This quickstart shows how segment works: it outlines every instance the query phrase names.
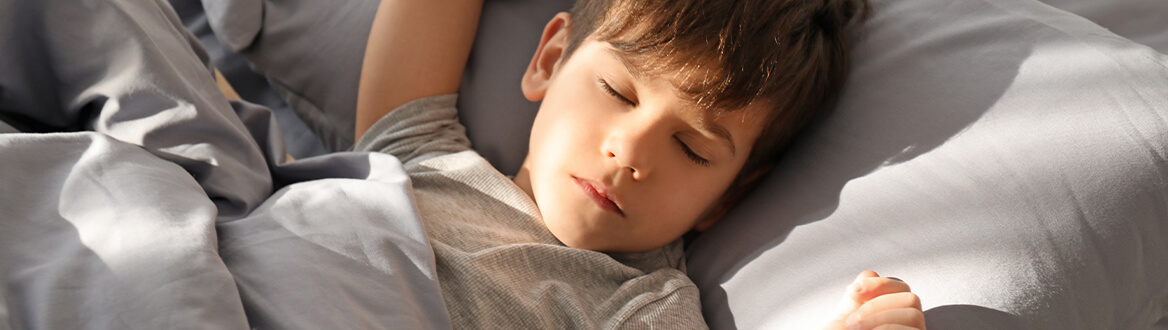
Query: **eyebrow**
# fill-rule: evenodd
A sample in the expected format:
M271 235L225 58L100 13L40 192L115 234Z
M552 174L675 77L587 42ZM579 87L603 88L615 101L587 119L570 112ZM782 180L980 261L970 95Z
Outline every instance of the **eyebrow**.
M620 62L625 68L628 73L635 79L639 81L643 81L646 77L643 71L626 56L625 56L615 49L609 47L605 47L608 54Z
M732 156L736 156L736 148L733 138L728 129L714 122L709 122L704 120L699 124L699 128L705 130L714 135L719 137L727 146L730 150ZM646 77L643 71L628 58L616 50L610 47L605 47L608 54L620 62L624 66L626 70L635 80L644 81Z
M708 122L701 125L704 129L717 136L721 138L726 143L730 150L732 156L736 156L736 149L733 138L729 131L724 127L716 123L712 122Z

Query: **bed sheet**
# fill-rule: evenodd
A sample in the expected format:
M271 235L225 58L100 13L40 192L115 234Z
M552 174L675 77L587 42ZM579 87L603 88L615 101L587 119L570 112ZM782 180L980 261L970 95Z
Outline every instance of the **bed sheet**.
M246 102L228 102L211 79L209 58L165 1L115 0L0 0L0 211L0 327L47 329L103 328L450 328L435 276L433 256L413 203L409 181L396 158L385 154L342 153L285 163L279 129L269 110Z

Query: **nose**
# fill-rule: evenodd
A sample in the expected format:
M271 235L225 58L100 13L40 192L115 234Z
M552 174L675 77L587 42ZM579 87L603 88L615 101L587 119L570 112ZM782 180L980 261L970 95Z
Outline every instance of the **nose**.
M602 145L602 153L606 158L611 160L626 174L637 180L645 179L652 171L652 164L653 150L659 149L658 143L653 138L656 128L652 120L639 120L633 119L611 125Z

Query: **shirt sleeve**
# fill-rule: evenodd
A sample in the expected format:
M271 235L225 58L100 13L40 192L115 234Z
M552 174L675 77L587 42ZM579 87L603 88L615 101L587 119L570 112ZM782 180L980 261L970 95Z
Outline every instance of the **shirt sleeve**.
M705 329L709 328L704 319L701 308L698 288L683 276L675 281L669 281L673 284L684 282L685 284L672 290L669 294L653 300L642 306L622 320L617 323L617 329Z
M354 146L354 151L368 151L388 153L398 158L405 166L407 170L422 161L439 156L470 150L470 143L466 135L464 126L459 123L456 108L457 94L446 94L417 99L402 105L379 119Z

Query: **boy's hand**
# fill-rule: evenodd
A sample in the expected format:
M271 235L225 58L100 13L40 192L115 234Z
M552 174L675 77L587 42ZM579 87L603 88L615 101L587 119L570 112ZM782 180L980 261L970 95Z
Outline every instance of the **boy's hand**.
M879 277L874 271L863 271L848 288L840 303L838 316L828 324L828 329L925 329L925 323L924 316L919 298L911 292L909 286L902 281L890 278Z

